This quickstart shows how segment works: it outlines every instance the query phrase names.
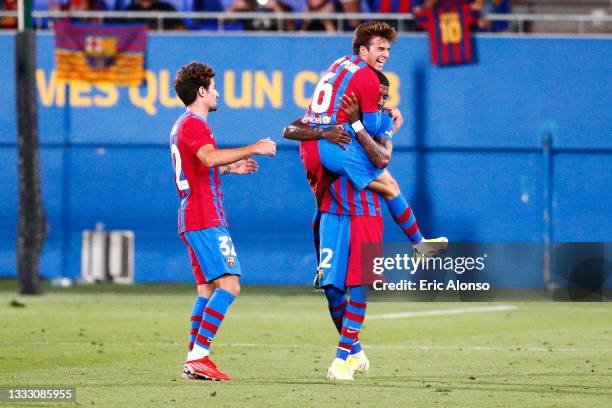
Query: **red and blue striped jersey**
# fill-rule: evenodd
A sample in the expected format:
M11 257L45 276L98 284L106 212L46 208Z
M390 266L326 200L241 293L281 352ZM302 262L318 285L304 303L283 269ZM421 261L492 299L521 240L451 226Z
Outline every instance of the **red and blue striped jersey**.
M216 148L216 141L205 119L187 110L177 120L172 127L170 139L170 146L174 168L175 182L180 200L180 206L178 212L178 229L179 233L209 228L217 226L228 226L223 203L223 192L218 167L210 168L205 166L197 157L197 151L203 146L210 144Z
M374 0L371 8L373 12L384 13L410 13L414 5L414 0Z
M381 218L382 214L380 205L383 199L379 194L375 193L368 189L357 191L347 177L341 176L334 180L324 194L320 208L322 212L325 212L342 215L365 216L377 216Z
M427 30L430 38L431 60L434 65L457 65L469 63L474 59L474 51L472 43L471 26L478 22L478 12L474 11L469 4L454 4L450 1L442 5L415 13L417 26Z
M375 72L357 55L350 55L337 59L321 77L316 87L310 104L301 121L310 126L328 127L347 122L348 118L340 108L342 95L354 93L359 101L360 109L362 113L378 112L378 101L380 82Z

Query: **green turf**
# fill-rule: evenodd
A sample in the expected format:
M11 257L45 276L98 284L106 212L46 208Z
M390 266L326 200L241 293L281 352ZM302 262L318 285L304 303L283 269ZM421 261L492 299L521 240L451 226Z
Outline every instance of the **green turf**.
M212 358L235 379L228 384L181 380L178 373L185 356L188 318L193 298L192 287L159 285L126 287L102 286L48 291L43 297L24 297L13 294L14 284L0 283L0 386L66 385L77 388L77 405L104 407L308 406L327 407L448 406L485 407L612 407L612 303L503 303L518 306L512 311L366 321L361 337L372 365L370 374L351 383L333 384L324 378L335 351L337 336L328 318L324 297L303 288L266 288L246 287L233 305L213 345ZM393 312L488 306L492 303L379 303L371 303L367 313L372 316ZM21 403L17 407L50 405Z

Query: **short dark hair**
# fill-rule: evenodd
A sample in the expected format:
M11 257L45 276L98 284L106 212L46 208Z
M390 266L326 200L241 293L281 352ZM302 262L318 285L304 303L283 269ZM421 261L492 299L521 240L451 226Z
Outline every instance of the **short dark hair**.
M208 91L211 82L211 78L215 77L215 72L212 67L206 64L199 63L194 61L189 64L182 67L177 73L174 82L174 88L177 95L186 106L190 105L196 100L198 89L203 86Z
M388 78L380 71L373 69L373 70L377 75L380 82L380 85L389 87L390 85Z
M355 30L353 37L353 53L358 54L361 46L369 47L371 39L375 37L381 37L389 41L389 43L393 43L396 41L397 35L396 29L384 22L368 22L360 24Z

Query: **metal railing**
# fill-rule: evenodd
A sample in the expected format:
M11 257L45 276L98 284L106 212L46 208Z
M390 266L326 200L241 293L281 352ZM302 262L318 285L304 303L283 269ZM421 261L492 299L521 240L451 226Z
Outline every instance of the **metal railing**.
M278 23L293 20L336 20L341 33L345 21L358 20L375 20L396 21L401 31L401 23L413 21L415 15L408 13L332 13L276 12L173 12L119 11L33 11L32 15L36 28L43 28L43 21L63 18L92 19L100 21L118 21L139 20L156 21L157 31L167 31L164 27L165 20L191 20L195 21L204 20L217 22L217 31L223 32L225 23L240 20L274 20ZM596 26L604 24L610 24L608 34L612 34L612 15L599 15L551 14L488 14L483 17L491 21L503 21L514 23L514 30L520 34L525 34L525 23L545 22L550 23L577 23L576 34L585 34L587 23ZM18 17L16 12L0 11L0 17ZM282 23L277 25L277 31L285 31Z

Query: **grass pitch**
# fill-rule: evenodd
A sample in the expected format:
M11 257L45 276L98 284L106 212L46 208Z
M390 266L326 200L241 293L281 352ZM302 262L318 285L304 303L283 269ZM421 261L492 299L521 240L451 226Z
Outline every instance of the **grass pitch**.
M233 383L180 380L179 373L187 345L188 321L194 295L193 287L152 285L131 287L101 286L50 290L42 297L15 296L15 283L0 283L0 386L76 386L77 402L57 404L61 406L138 407L252 406L383 407L493 407L608 407L612 406L612 303L503 303L517 308L505 311L367 320L361 336L372 365L370 374L349 383L332 383L325 379L326 370L334 356L337 335L328 317L324 297L305 288L281 288L246 287L231 309L214 343L211 356L221 369L233 375ZM493 306L489 303L372 303L368 307L368 317L393 313ZM19 403L17 407L53 405Z

